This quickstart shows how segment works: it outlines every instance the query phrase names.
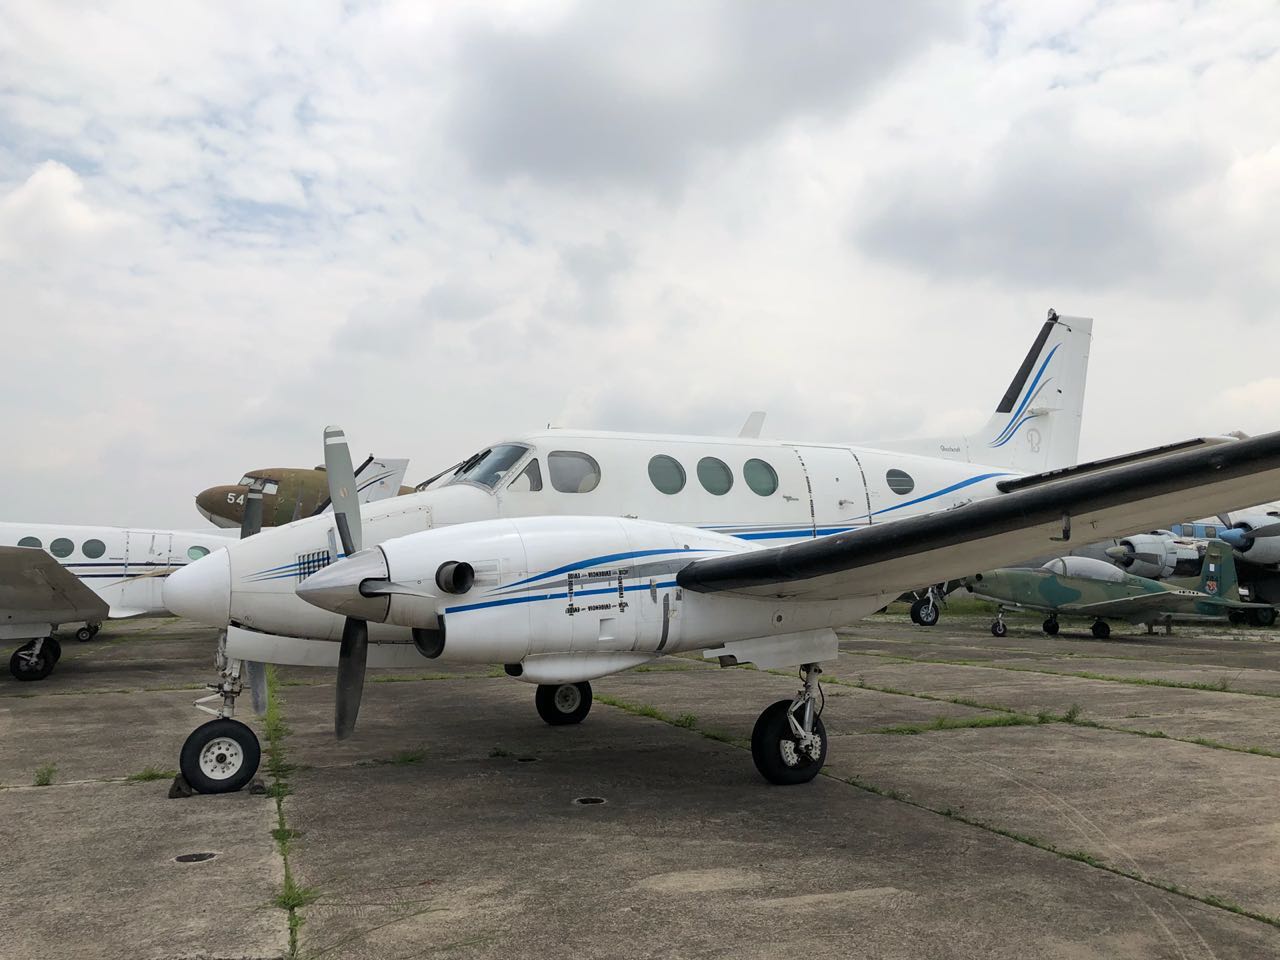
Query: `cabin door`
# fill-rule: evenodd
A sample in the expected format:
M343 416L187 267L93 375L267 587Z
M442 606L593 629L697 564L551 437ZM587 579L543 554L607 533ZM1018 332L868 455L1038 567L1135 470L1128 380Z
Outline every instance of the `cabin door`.
M870 511L867 489L860 463L849 448L817 446L794 447L805 469L812 514L813 536L823 536L868 524Z

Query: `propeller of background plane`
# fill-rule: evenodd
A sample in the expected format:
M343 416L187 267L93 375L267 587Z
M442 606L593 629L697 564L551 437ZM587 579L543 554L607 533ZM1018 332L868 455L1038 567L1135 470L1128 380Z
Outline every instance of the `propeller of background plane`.
M254 480L246 493L243 515L240 531L240 540L260 533L263 521L263 490L267 480L260 478ZM252 706L255 713L260 716L265 714L268 700L265 667L262 663L244 660L243 664L250 691Z
M1240 527L1236 527L1219 533L1219 537L1233 547L1243 553L1251 549L1257 540L1280 536L1280 521L1249 530Z
M331 503L343 554L349 558L361 549L361 519L354 472L344 432L339 426L330 425L324 431L324 458ZM335 733L338 739L345 739L353 733L360 706L367 661L368 629L367 621L349 615L344 622L339 655L335 701Z

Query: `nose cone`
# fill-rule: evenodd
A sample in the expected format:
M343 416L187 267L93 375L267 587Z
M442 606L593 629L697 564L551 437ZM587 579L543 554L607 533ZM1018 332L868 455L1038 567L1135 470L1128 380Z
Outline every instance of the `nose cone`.
M223 627L228 624L231 598L231 577L228 551L223 547L173 573L165 581L163 596L165 607L172 613L212 626Z
M311 575L296 588L297 596L313 605L340 615L378 622L384 622L389 611L390 597L386 593L378 594L371 592L380 585L386 586L389 578L387 561L381 549L374 547L333 563Z
M248 488L232 485L223 485L209 488L199 493L196 498L197 511L209 521L222 528L234 528L240 525L243 514L243 496Z

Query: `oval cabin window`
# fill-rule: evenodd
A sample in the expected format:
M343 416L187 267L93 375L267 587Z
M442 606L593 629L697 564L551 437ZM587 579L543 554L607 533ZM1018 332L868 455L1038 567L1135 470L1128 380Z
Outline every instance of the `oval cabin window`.
M776 472L771 465L762 460L753 458L746 461L743 469L744 479L751 490L758 495L768 497L778 490L778 478Z
M914 481L912 477L904 471L897 469L890 469L886 475L886 481L891 491L896 494L901 495L905 495L911 493L914 489Z
M722 461L713 457L704 457L697 464L697 476L704 489L717 496L726 494L731 488L733 484L733 475L728 466Z
M64 558L70 556L74 549L74 544L70 539L64 538L57 538L51 542L49 549L53 556L60 558Z
M600 469L596 460L586 453L571 451L551 451L547 457L548 471L552 487L557 491L564 493L587 493L596 489L600 480Z
M24 547L29 547L42 548L43 544L39 538L30 536L19 539L17 546Z
M96 559L102 556L105 552L105 546L104 542L98 539L89 539L83 543L81 549L84 555L91 559Z
M187 554L190 560L197 560L209 554L210 550L203 546L195 545L188 549Z
M686 474L681 464L672 457L664 455L656 455L649 460L648 471L649 477L654 486L662 493L672 495L679 493L684 487L686 483Z

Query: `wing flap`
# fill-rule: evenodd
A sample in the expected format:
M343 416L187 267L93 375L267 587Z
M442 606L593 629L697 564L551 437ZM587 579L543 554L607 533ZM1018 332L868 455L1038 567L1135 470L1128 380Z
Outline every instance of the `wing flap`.
M743 596L823 600L901 592L916 586L964 577L975 571L1009 565L1033 556L1064 552L1072 545L1125 535L1133 530L1154 527L1174 516L1214 514L1268 499L1280 485L1280 431L1238 442L1203 446L1159 458L1130 462L1033 486L947 510L781 547L766 548L691 563L677 575L681 587L700 592L732 592Z
M101 621L108 617L108 604L42 549L30 547L7 547L0 547L0 621L11 623Z

